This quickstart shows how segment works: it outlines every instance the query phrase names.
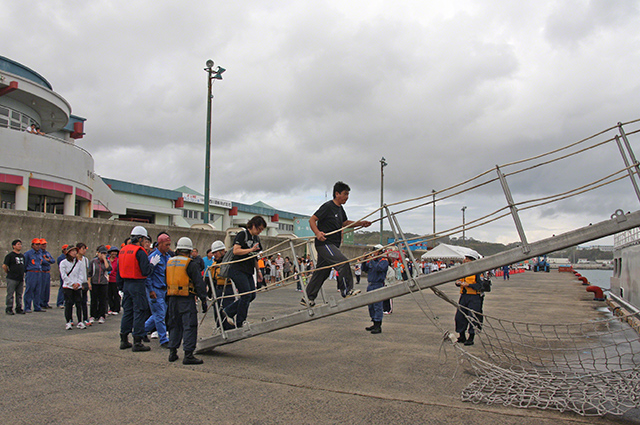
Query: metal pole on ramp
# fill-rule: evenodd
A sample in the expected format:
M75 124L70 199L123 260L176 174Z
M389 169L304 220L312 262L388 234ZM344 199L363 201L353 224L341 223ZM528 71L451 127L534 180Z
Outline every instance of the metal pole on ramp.
M497 254L431 274L419 276L415 281L420 289L433 287L465 277L555 251L614 234L640 226L640 210L626 215L619 209L608 220L535 242L529 244L530 251L526 253L519 247ZM247 323L243 327L226 332L226 339L220 334L200 339L197 348L198 353L209 351L216 347L259 335L294 326L362 307L369 304L404 295L412 292L402 280L396 284L344 299L330 296L325 303L312 308L253 324Z

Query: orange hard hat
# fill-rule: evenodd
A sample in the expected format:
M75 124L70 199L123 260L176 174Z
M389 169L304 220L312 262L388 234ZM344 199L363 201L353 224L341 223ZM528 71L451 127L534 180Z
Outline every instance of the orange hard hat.
M31 243L34 244L39 244L41 243L39 238L34 238Z

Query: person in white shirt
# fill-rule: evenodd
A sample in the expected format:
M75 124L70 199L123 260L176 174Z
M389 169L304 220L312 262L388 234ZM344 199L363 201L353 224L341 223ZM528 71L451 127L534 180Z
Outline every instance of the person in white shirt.
M65 301L65 311L66 329L70 331L73 327L73 307L76 306L76 313L78 320L77 329L84 329L86 327L82 320L82 284L86 276L86 270L83 263L76 260L78 248L71 244L66 253L66 259L62 260L59 267L61 280L63 284L63 288Z

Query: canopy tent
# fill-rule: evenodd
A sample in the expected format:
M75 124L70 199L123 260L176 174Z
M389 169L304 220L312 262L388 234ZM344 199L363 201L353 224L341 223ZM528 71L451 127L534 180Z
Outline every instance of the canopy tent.
M445 260L463 260L465 256L469 256L478 259L482 257L477 251L466 247L450 245L441 243L438 246L422 255L420 259L430 260L434 259Z

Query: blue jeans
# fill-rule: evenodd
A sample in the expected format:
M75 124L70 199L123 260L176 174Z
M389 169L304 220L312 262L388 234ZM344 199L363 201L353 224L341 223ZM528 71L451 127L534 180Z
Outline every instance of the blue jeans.
M150 309L152 314L145 323L145 332L151 332L155 329L158 333L160 345L169 341L166 335L167 331L165 323L166 311L167 311L166 300L166 290L155 289L156 299L149 298L149 292L147 289L147 295Z
M31 306L33 302L33 308L36 312L41 310L40 295L40 282L43 274L39 271L27 271L25 274L24 311L31 311Z
M383 301L368 305L369 313L372 321L381 322L383 319ZM369 282L367 288L367 292L369 292L383 287L385 282Z
M146 335L145 330L145 314L147 307L147 300L145 282L144 280L125 280L123 287L124 296L122 303L123 313L121 323L121 334L127 334L132 333L134 337L142 337Z
M229 278L232 279L241 296L240 299L235 301L230 305L224 309L227 316L231 317L235 317L235 322L237 327L242 327L243 324L247 317L250 303L255 299L256 295L254 292L247 294L242 293L253 291L255 290L255 283L253 279L253 276L238 270L231 268L229 274Z

